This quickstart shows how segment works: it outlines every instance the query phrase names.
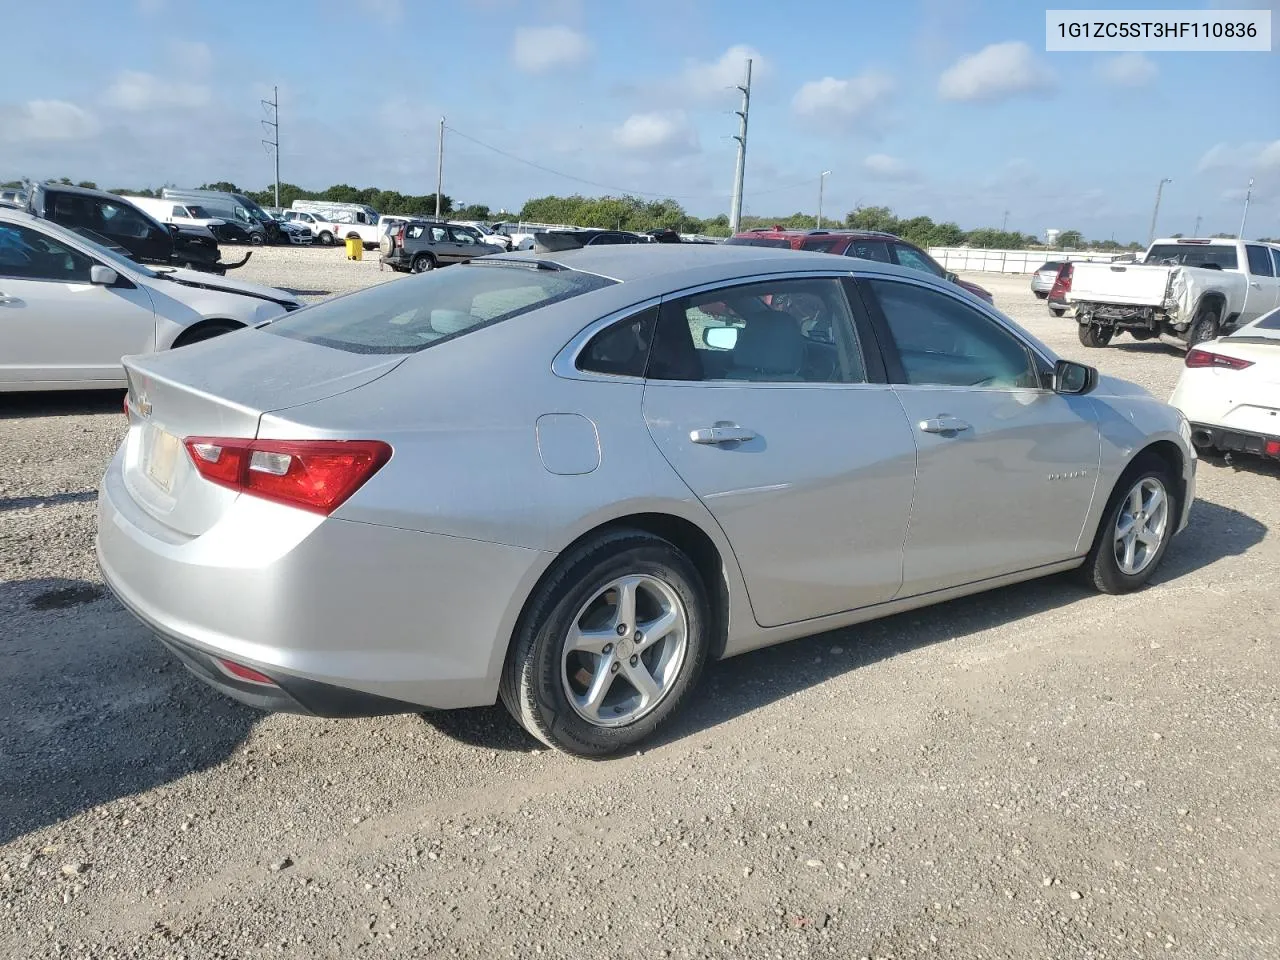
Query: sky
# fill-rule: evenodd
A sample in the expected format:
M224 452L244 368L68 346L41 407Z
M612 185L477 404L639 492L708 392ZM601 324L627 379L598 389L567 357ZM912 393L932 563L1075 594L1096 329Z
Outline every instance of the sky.
M444 192L457 200L516 212L528 197L577 193L673 197L698 217L729 211L740 95L746 59L754 61L743 213L778 216L817 208L820 173L825 170L824 216L841 217L857 205L885 205L902 215L1021 230L1078 229L1091 239L1146 240L1158 182L1165 177L1159 232L1237 231L1249 177L1254 178L1248 235L1280 236L1280 0L1182 0L1182 7L1272 8L1277 41L1271 53L1045 53L1045 5L1018 0L806 0L447 0L120 0L112 4L45 0L38 19L57 41L7 43L0 97L0 180L65 176L109 187L186 186L223 179L258 190L275 178L260 99L279 89L281 179L315 190L340 182L422 194L435 191L439 119L446 117ZM1129 0L1125 8L1174 6Z

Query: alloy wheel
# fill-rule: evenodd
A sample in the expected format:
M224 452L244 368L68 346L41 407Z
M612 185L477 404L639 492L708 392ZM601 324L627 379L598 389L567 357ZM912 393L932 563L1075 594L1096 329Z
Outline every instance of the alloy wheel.
M1114 532L1114 547L1117 564L1121 572L1128 576L1136 576L1146 569L1158 553L1168 528L1168 495L1160 479L1148 476L1142 479L1128 492L1117 517Z

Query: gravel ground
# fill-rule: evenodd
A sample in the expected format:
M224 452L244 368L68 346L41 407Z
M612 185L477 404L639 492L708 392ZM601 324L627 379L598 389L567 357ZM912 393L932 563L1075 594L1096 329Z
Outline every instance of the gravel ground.
M95 486L124 426L118 394L0 398L0 844L0 957L77 958L443 956L965 958L1280 957L1277 616L1277 468L1253 461L1203 462L1191 527L1175 541L1152 587L1132 597L1095 596L1058 577L764 650L710 668L695 706L642 753L593 764L540 749L497 708L346 722L259 714L219 697L189 677L103 592L92 554ZM1084 351L1069 320L1053 320L1020 278L981 276L1001 307L1056 348L1168 396L1181 365L1176 349L1126 339L1106 350ZM238 275L321 296L392 278L371 259L351 264L336 250L260 250Z

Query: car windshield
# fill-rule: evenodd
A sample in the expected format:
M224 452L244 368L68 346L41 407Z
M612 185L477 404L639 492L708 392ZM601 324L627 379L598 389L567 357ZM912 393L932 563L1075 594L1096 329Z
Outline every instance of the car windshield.
M1280 307L1264 315L1256 321L1241 328L1229 335L1228 339L1253 339L1280 340Z
M1178 265L1196 267L1215 267L1226 270L1233 270L1238 268L1237 252L1235 245L1200 245L1171 243L1153 245L1147 252L1144 263L1149 264Z
M434 271L411 280L382 284L358 293L336 299L271 323L264 329L286 337L356 353L375 354L414 353L443 341L615 283L610 279L569 270L549 270L496 263L459 265L446 270Z
M732 237L724 241L727 245L747 245L778 248L790 248L791 244L788 240L782 239L758 237Z

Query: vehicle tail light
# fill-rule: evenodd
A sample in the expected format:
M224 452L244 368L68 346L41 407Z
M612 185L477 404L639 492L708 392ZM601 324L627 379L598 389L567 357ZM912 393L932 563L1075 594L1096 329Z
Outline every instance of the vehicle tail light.
M203 479L246 494L326 515L330 514L344 502L390 459L393 449L381 441L349 440L305 440L293 441L205 437L188 437L183 441L190 458Z
M1071 283L1073 271L1073 264L1069 260L1059 268L1050 293L1050 300L1065 300L1065 295L1071 291Z
M1193 348L1186 354L1185 365L1189 368L1214 368L1234 370L1241 370L1253 365L1253 361L1245 360L1216 353L1198 348Z
M1267 456L1280 456L1280 440L1266 440L1264 451Z
M396 244L401 247L404 247L404 243L406 234L406 226L402 225L397 232L396 237Z
M254 669L226 658L216 658L218 666L222 668L225 672L238 679L261 685L279 686L271 678Z

